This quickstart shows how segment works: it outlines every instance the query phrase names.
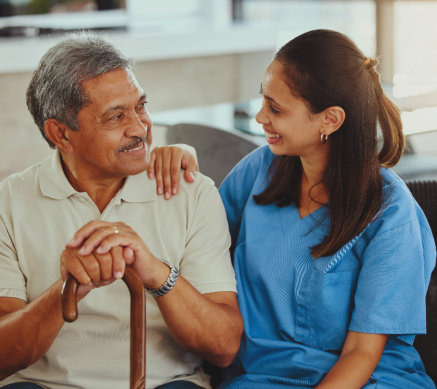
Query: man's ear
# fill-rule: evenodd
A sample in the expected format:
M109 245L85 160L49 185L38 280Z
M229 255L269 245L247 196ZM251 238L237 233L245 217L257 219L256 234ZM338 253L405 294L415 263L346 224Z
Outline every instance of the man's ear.
M44 130L46 135L55 145L60 151L69 152L73 151L72 145L69 138L69 134L71 130L68 126L62 123L55 119L47 119L44 125Z
M345 119L345 112L343 108L339 106L333 106L326 108L323 112L323 123L321 131L321 134L330 135L339 129L343 123Z

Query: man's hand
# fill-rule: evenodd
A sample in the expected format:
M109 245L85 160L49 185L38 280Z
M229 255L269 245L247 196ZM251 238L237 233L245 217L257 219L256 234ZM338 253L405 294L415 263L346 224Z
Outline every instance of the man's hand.
M118 279L122 278L124 274L126 263L123 254L123 249L120 247L114 247L108 253L100 254L93 252L86 255L79 254L80 249L76 248L66 248L61 255L61 276L64 281L69 273L75 277L80 284L78 289L77 296L79 300L88 294L91 289L109 284Z
M164 195L164 199L170 199L172 195L176 195L179 191L179 186L180 172L181 168L185 170L184 177L186 181L190 183L194 182L194 171L199 171L199 167L197 161L195 149L187 145L173 145L175 146L157 147L152 150L148 170L148 175L151 179L155 177L158 195Z
M115 223L100 221L91 221L76 232L73 238L67 245L67 250L74 250L77 254L68 257L69 268L65 269L72 274L84 285L91 282L112 281L123 276L124 272L124 264L131 265L141 278L146 288L154 289L160 287L169 276L169 268L153 255L138 235L132 228L121 222ZM105 279L111 275L114 279ZM76 273L82 278L77 278Z
M165 321L176 342L185 349L199 354L212 363L223 367L230 364L238 350L243 329L243 323L239 310L235 292L214 292L202 294L197 290L180 274L173 289L164 296L155 299ZM88 260L100 269L100 261L88 257L94 255L104 255L110 253L116 247L122 248L122 255L126 264L130 264L141 278L145 287L149 289L156 289L162 286L168 278L170 273L169 267L154 256L134 230L130 227L121 222L113 223L102 221L91 221L76 232L73 238L67 245L67 249L77 250L77 255ZM71 259L70 261L80 268L84 267L79 257L78 261ZM93 275L87 272L87 277L83 281L93 280ZM98 272L94 271L94 279L98 279Z

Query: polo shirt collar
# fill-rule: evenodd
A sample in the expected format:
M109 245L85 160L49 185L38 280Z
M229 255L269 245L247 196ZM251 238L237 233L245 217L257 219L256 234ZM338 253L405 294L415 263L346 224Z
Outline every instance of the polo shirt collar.
M64 173L61 162L59 150L56 150L53 155L47 158L41 163L39 171L39 182L41 191L44 196L59 200L67 198L76 193L78 193L71 185Z
M154 179L149 179L146 173L143 172L133 176L128 176L122 188L120 189L119 193L121 200L126 202L137 203L153 201L157 198L156 189L156 183Z
M59 200L65 199L71 196L79 193L72 186L65 175L62 167L60 154L58 150L41 162L39 172L39 182L41 191L44 196ZM143 172L137 175L127 177L125 183L115 197L119 197L122 201L134 203L139 202L148 202L156 199L156 181L148 178L146 173Z

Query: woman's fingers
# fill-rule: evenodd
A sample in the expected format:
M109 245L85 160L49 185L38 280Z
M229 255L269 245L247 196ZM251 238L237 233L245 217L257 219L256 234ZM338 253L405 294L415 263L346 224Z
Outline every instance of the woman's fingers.
M155 177L156 187L158 195L163 195L164 193L163 181L162 172L162 163L163 165L162 158L162 154L160 151L161 148L156 149L158 150L154 149L155 153L154 175Z
M150 155L149 166L148 164L147 172L149 179L153 179L155 176L155 171L156 153L156 149L157 148L153 149Z
M184 178L187 182L192 183L196 180L195 179L194 170L191 170L189 167L184 173Z
M199 166L197 160L197 154L194 148L190 146L186 145L180 145L182 146L183 154L181 165L183 169L188 170L192 172L199 171Z
M173 153L172 151L172 156L170 164L170 172L171 190L171 194L174 195L178 194L179 190L180 176L181 168L183 165L183 150L178 148L173 148L176 149Z
M162 148L162 176L164 187L163 186L164 192L164 198L166 199L170 199L171 197L171 180L170 171L172 154L171 150L167 147L166 148Z
M178 194L179 186L180 173L181 167L183 154L181 149L177 147L164 147L162 153L162 171L164 186L164 199L170 199L172 195Z
M172 195L178 195L180 183L180 173L181 169L186 169L184 176L186 181L190 183L194 182L194 176L193 172L199 170L194 148L182 144L183 147L177 146L156 147L152 152L151 157L151 162L148 169L149 178L155 177L157 189L157 193L164 196L165 199L170 199Z

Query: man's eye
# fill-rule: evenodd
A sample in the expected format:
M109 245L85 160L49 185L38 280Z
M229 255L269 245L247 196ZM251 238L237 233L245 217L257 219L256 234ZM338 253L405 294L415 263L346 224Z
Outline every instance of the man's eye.
M110 120L117 120L121 119L123 115L121 114L117 114L119 115L116 115L110 118Z
M144 112L145 111L145 107L147 102L143 102L141 103L137 106L137 110L141 112Z

